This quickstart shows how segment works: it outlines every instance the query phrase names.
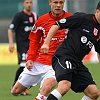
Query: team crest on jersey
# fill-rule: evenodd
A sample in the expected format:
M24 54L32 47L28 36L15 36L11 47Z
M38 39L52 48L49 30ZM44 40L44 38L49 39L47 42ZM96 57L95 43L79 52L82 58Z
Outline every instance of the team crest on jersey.
M81 42L84 43L88 42L87 41L87 37L86 36L82 36L81 38Z
M94 32L93 32L96 37L98 33L98 29L94 28Z
M33 32L36 28L35 23L32 28L32 30Z
M12 29L14 28L14 24L10 24L9 28Z
M30 24L31 23L33 22L33 17L29 17Z
M63 23L67 22L66 21L66 19L62 19L58 22Z

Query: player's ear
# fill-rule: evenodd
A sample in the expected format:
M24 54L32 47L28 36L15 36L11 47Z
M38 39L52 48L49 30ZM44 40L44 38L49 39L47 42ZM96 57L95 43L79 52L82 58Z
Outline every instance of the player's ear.
M49 5L51 5L51 0L48 0Z

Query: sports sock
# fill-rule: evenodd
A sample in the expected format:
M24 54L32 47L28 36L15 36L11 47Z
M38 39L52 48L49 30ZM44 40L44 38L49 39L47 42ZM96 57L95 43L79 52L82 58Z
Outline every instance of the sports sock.
M16 72L14 81L13 86L15 85L16 81L17 81L19 76L22 72L24 68L25 67L19 67L17 71Z
M55 90L54 89L48 97L47 100L59 100L62 96L56 89Z
M48 100L58 100L54 95L50 94L47 99Z
M47 97L43 95L41 95L40 92L36 98L40 100L47 100Z
M85 95L84 95L82 99L80 100L92 100L92 99Z

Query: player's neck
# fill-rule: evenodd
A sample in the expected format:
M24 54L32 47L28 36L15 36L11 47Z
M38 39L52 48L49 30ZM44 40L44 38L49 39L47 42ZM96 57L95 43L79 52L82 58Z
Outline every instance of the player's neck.
M52 15L56 17L58 17L64 14L64 11L60 12L62 13L57 14L52 12Z
M33 11L28 11L24 9L23 11L25 12L23 13L27 13L25 14L31 15L31 12Z

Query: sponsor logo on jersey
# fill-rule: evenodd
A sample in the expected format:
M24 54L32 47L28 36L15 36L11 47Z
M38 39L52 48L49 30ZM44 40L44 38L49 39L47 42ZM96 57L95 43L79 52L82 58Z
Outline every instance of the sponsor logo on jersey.
M32 30L33 32L36 28L35 23L32 28Z
M27 26L23 29L27 32L30 31L31 31L32 27L30 26L31 27Z
M10 24L9 28L12 29L14 28L14 24Z
M30 24L31 23L33 22L33 17L29 17Z
M24 23L28 23L28 21L24 21Z
M83 29L83 31L89 33L89 31L85 29Z
M63 23L67 22L66 21L66 19L62 19L58 22Z
M86 36L82 36L81 38L81 42L85 44L87 45L85 46L87 46L91 49L93 46L93 44L90 40L89 42Z
M88 42L87 41L87 37L83 36L81 38L81 42L84 43Z
M94 27L94 32L93 32L96 37L98 33L98 30L95 28Z

